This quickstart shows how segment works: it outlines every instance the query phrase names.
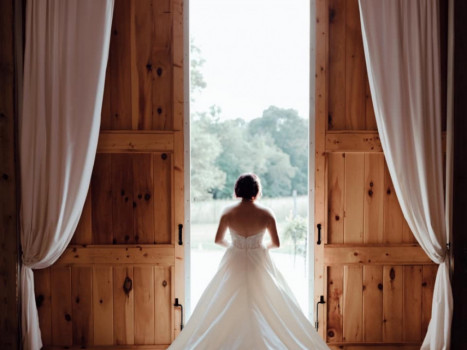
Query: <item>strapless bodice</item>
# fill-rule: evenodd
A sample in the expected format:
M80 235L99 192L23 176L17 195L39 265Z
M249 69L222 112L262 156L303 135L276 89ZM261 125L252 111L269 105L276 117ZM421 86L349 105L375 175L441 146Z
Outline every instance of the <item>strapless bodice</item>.
M242 249L254 249L263 247L262 242L265 231L260 232L254 235L251 235L247 237L241 235L235 232L234 230L230 229L230 232L232 240L232 245L237 248Z

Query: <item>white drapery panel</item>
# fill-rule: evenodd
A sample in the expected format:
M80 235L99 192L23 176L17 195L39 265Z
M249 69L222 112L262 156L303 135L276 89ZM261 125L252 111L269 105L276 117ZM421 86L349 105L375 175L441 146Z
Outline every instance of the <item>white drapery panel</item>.
M61 255L70 241L77 225L83 208L89 185L97 146L113 9L113 0L31 0L27 2L23 91L23 108L19 124L21 179L21 238L23 264L21 270L22 296L22 328L24 350L40 349L42 345L35 299L33 269L45 268L53 264Z
M434 290L431 321L422 348L434 350L449 349L452 312L452 294L450 282L446 244L449 230L449 220L446 221L443 190L443 176L441 116L440 39L438 0L359 0L365 55L372 97L380 139L394 187L405 218L420 245L431 259L439 265ZM447 174L451 175L451 170L447 168ZM447 151L452 152L448 144ZM447 165L453 167L450 161Z

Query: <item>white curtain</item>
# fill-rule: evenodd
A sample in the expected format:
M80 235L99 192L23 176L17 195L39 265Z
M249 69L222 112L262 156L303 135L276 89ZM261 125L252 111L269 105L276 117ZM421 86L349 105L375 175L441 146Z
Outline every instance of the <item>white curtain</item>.
M97 146L113 9L113 0L28 0L26 11L26 42L25 47L22 113L19 123L21 190L21 237L23 265L21 269L22 297L22 328L24 349L40 349L42 345L35 299L33 269L41 269L52 265L64 251L71 239L80 217L89 185Z
M450 227L445 212L443 192L443 175L441 117L440 38L438 0L359 0L365 55L371 91L379 134L391 177L405 218L420 245L431 259L439 265L434 290L431 321L422 348L435 350L449 349L452 311L452 295L450 283L446 243ZM450 177L452 164L448 162L447 173ZM448 160L452 149L448 144ZM447 202L452 199L448 195Z

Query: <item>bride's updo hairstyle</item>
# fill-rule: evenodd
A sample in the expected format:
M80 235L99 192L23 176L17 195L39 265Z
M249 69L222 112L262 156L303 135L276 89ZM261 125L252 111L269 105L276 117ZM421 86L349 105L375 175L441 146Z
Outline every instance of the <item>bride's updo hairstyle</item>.
M256 174L250 173L246 173L241 175L240 175L235 184L234 189L235 195L237 198L241 198L247 200L258 199L261 195L261 189L262 191L260 180Z

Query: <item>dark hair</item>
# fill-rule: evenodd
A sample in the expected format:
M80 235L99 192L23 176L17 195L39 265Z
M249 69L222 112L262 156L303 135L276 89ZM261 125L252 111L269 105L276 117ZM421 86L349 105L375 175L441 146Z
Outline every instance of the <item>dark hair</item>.
M258 197L258 195L261 195L261 185L260 180L256 174L250 173L246 173L239 176L235 183L234 190L236 197L250 200L250 199Z

